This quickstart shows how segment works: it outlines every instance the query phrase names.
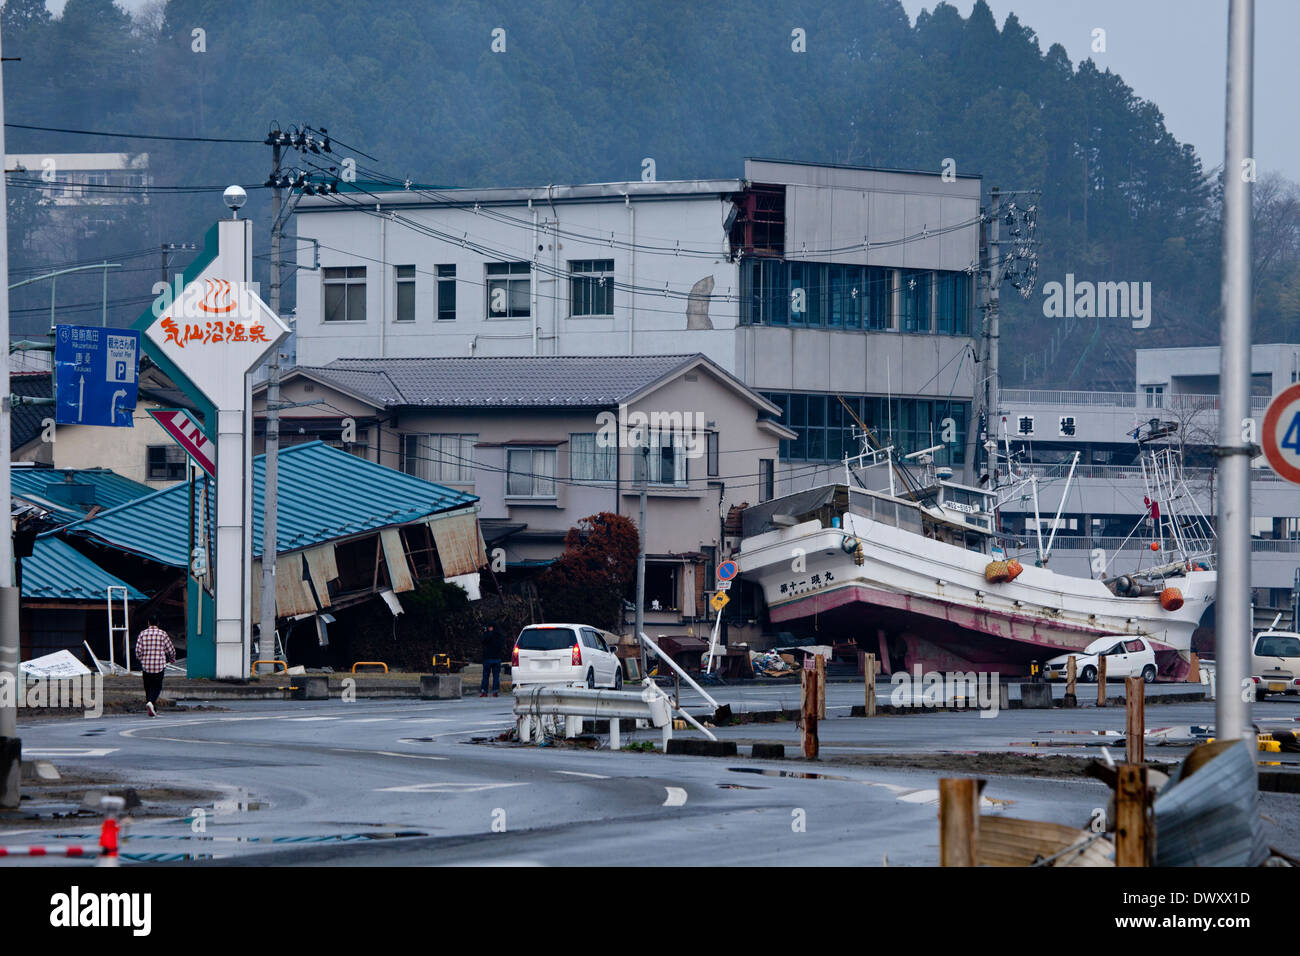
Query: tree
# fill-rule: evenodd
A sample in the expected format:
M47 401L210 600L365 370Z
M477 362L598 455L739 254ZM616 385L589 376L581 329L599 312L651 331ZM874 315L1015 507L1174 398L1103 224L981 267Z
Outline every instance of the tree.
M627 518L613 513L602 512L582 519L566 534L565 551L539 578L538 587L545 615L549 620L589 624L606 630L616 630L621 621L624 595L635 574L640 539L635 525Z

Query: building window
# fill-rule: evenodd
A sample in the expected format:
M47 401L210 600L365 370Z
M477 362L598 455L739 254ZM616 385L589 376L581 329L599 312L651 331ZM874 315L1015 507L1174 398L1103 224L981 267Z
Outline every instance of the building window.
M1163 408L1163 400L1164 386L1148 386L1144 388L1146 400L1146 407L1151 408Z
M650 434L648 456L638 448L633 451L635 458L634 479L641 482L645 474L645 466L649 470L648 483L683 487L688 484L687 465L687 455L680 433L655 431Z
M926 333L931 331L930 300L931 273L923 271L904 270L900 274L900 329L905 332Z
M858 420L869 429L883 445L894 444L896 457L940 444L948 417L954 421L956 439L934 456L936 464L965 465L967 428L970 403L956 401L843 395L844 404L839 401L840 396L821 393L763 393L764 397L782 409L780 421L797 433L797 438L780 442L780 458L792 460L837 462L861 452L860 434L855 434Z
M366 318L366 267L323 268L324 292L324 322L364 322Z
M570 272L571 316L613 317L614 260L610 259L596 260L574 260L569 263Z
M969 334L970 322L971 294L972 276L962 272L949 272L938 275L937 300L936 331L942 334L963 335Z
M147 446L147 472L149 481L173 481L185 479L187 455L177 444Z
M553 498L556 494L555 469L556 449L528 448L512 448L507 450L507 495L513 497L544 497Z
M645 571L645 600L644 609L654 611L678 611L680 603L679 596L679 578L680 566L676 564L666 564L647 563Z
M597 433L572 433L570 437L570 476L573 480L606 482L616 480L617 448L614 444L602 445L597 442Z
M770 459L759 459L759 479L760 501L768 501L774 499L774 461Z
M403 435L401 471L432 482L473 483L475 475L474 447L479 438L478 434L441 434Z
M530 316L530 264L526 262L509 262L505 263L488 263L486 267L487 318L525 318Z
M415 265L395 266L396 282L396 307L395 322L415 322Z
M439 265L435 266L437 290L437 320L442 321L454 321L456 317L456 265Z
M742 302L741 315L743 324L762 325L785 325L788 321L790 301L787 291L786 264L780 260L770 259L746 259L742 268Z
M717 477L719 474L719 434L716 432L708 432L706 435L706 450L707 472L707 477Z

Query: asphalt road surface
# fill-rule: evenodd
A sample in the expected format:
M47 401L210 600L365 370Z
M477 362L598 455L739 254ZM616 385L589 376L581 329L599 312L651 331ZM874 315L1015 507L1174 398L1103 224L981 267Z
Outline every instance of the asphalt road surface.
M983 719L977 713L927 712L866 720L846 716L862 694L861 684L832 684L828 689L828 719L820 723L823 761L754 761L745 754L748 741L779 741L797 755L797 729L790 722L731 726L716 732L741 744L742 757L721 759L504 744L492 740L512 726L511 697L446 701L229 702L227 710L21 723L25 758L50 760L65 774L107 774L144 792L179 788L207 794L169 816L136 817L121 851L126 864L241 865L575 865L613 863L637 865L936 865L938 857L937 779L954 773L842 765L838 757L875 752L918 753L1009 752L1097 756L1103 744L1123 753L1111 737L1076 731L1121 731L1124 709L1016 710ZM1109 797L1107 787L1090 779L988 776L984 811L1082 826ZM98 823L87 818L50 822L11 820L0 825L0 845L94 843ZM1300 841L1296 796L1264 794L1270 842L1293 853ZM725 688L714 695L739 709L798 705L797 688ZM1213 703L1149 706L1148 728L1213 722ZM1289 699L1256 705L1255 718L1292 722L1300 713L1300 703ZM87 865L48 857L35 861L11 858L0 865ZM1178 759L1188 748L1149 748L1148 759ZM658 731L624 732L624 740L659 740Z

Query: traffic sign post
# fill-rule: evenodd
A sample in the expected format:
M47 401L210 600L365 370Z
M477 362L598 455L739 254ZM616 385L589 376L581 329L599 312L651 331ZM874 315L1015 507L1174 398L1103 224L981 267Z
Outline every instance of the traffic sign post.
M1270 402L1265 414L1261 437L1261 445L1269 464L1280 477L1295 484L1300 484L1300 384L1295 384L1280 393Z
M60 325L55 330L54 376L56 407L55 424L132 427L138 389L139 331Z

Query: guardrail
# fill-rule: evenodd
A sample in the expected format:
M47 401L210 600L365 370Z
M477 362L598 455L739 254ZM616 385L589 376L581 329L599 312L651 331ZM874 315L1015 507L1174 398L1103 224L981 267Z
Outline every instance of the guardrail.
M272 659L266 660L260 659L252 661L252 673L257 674L258 665L264 664L268 664L272 665L272 674L281 673L287 673L288 666L286 661L278 659ZM279 664L283 667L283 671L278 672L274 671L274 664Z
M610 748L619 749L619 721L623 719L646 720L653 726L662 730L665 748L672 735L671 705L667 694L648 681L640 692L589 689L585 687L542 685L518 687L514 691L514 708L520 741L542 740L545 733L541 717L562 715L565 719L564 736L571 737L581 732L583 718L606 718L610 720Z
M351 671L351 673L356 674L358 667L367 666L382 667L385 674L389 672L387 664L385 662L377 661L358 661L353 664Z
M1080 391L1031 389L1001 389L999 402L1038 405L1090 406L1131 408L1142 407L1148 409L1156 416L1161 412L1185 408L1191 410L1218 410L1220 397L1216 394L1166 393L1160 396L1161 404L1157 406L1147 404L1145 393L1140 397L1144 400L1140 406L1137 392ZM1252 410L1262 410L1267 407L1271 396L1256 396L1250 398Z

